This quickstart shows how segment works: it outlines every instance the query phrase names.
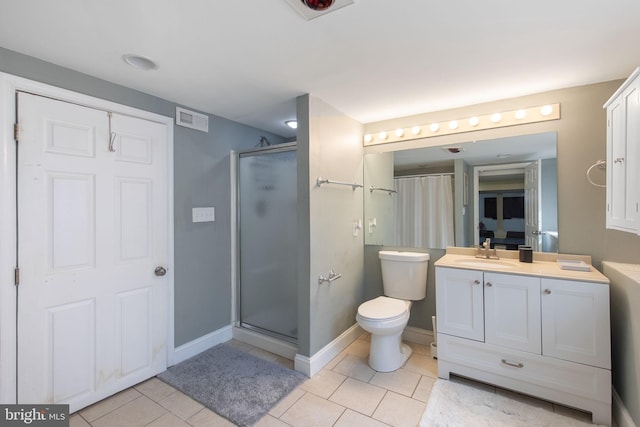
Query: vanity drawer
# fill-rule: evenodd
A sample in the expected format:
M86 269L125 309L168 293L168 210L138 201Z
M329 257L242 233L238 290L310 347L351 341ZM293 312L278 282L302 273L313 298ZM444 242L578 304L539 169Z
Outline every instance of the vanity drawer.
M442 334L438 334L438 360L451 368L451 372L456 373L455 365L458 365L478 370L491 375L482 375L477 378L485 380L492 375L496 378L495 384L509 387L515 381L524 387L518 387L522 392L536 395L540 395L540 389L550 389L607 403L610 401L611 374L609 370L519 351ZM465 375L469 372L465 369L461 374ZM529 390L527 384L532 386Z

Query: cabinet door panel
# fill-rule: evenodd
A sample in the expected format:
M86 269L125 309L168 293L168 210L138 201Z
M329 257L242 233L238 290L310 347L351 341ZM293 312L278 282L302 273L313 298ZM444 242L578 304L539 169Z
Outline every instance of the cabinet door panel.
M609 311L609 285L603 284L552 279L541 279L542 297L542 350L544 355L610 369L611 365L610 346Z
M541 350L540 289L540 279L536 277L506 274L484 273L485 285L484 293L485 303L485 342L504 347L540 354Z
M484 341L484 320L483 297L483 275L482 271L436 267L436 296L438 332L480 341Z

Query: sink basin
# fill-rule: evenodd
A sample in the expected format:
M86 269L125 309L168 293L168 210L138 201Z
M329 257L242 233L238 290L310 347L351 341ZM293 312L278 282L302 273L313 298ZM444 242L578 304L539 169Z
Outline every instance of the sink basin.
M511 269L516 268L512 262L497 260L478 258L470 258L466 259L462 259L455 262L459 265L483 269Z

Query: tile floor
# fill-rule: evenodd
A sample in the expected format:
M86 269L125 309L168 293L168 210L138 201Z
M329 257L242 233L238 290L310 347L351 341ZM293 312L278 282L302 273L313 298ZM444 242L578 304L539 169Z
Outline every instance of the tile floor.
M431 358L429 347L408 342L414 352L403 368L391 373L382 373L372 370L367 363L369 344L369 334L363 334L316 375L295 389L257 423L255 427L288 426L298 427L327 426L342 427L417 426L422 416L433 385L437 377L437 362ZM169 427L222 427L235 425L155 377L73 414L70 420L70 427L128 427L132 426ZM520 396L525 402L590 422L590 415L544 401ZM293 368L293 362L238 341L230 341L234 346L262 358ZM512 397L517 394L463 379L457 379L478 387L488 388L493 391L507 394Z

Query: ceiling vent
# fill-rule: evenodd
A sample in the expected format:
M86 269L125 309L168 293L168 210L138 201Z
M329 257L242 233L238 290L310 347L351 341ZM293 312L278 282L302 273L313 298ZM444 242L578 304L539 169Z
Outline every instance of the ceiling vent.
M176 106L176 124L182 126L198 130L204 132L208 132L208 116L206 115L187 110Z
M355 0L287 0L289 4L301 14L305 19L310 20L334 11L346 6L353 4Z

